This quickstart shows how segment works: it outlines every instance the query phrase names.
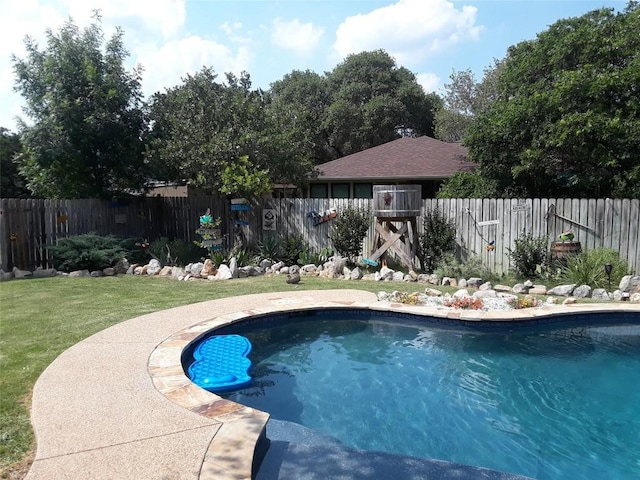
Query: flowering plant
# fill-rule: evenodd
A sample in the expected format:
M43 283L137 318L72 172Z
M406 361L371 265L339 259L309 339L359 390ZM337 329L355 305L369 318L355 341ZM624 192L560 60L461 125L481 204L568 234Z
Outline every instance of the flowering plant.
M535 299L532 295L528 295L523 298L510 299L509 302L514 309L519 309L536 307L540 305L542 301Z
M444 301L444 306L451 307L457 309L466 309L479 310L483 308L484 304L481 298L467 297L453 297L455 298L448 299Z

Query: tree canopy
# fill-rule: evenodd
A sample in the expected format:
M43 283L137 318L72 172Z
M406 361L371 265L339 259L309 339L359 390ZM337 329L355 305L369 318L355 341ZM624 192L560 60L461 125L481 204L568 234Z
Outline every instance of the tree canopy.
M81 31L70 19L56 33L47 29L47 45L42 51L32 38L25 38L27 53L24 59L13 57L16 79L16 90L21 93L26 102L25 112L33 122L32 126L22 121L20 130L24 151L18 158L19 171L27 180L27 186L34 194L51 198L78 198L109 197L140 188L146 179L144 170L142 137L146 126L141 104L140 70L134 69L131 73L125 70L124 63L128 54L123 43L123 34L120 29L105 43L100 18L96 13L93 24Z
M0 127L0 195L5 198L27 198L31 196L30 192L26 187L26 181L19 173L16 165L15 160L22 150L22 146L19 135L11 132L4 127Z
M509 49L497 80L498 95L495 101L475 119L465 140L473 160L479 162L482 174L497 183L497 191L504 196L577 197L607 197L640 196L640 73L640 8L637 2L630 2L622 12L606 9L595 10L579 17L560 20L532 40L519 43Z

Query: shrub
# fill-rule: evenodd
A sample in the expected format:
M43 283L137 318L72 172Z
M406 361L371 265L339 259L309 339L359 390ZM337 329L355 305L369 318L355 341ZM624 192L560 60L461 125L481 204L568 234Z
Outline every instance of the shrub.
M304 251L306 247L302 235L293 235L286 237L284 241L281 242L281 250L279 259L286 263L284 264L291 265L296 264L300 254Z
M322 248L318 253L314 251L305 247L297 259L297 263L302 266L310 264L321 265L328 261L328 260L334 253L332 249L327 247Z
M258 253L260 258L275 261L279 259L281 255L281 243L279 238L275 235L266 235L263 239L258 245Z
M470 256L466 262L462 262L458 260L453 253L447 252L442 255L439 261L438 266L433 272L440 278L449 277L458 279L463 278L467 279L473 277L487 278L487 270L479 257L474 256Z
M370 226L371 220L371 215L369 209L360 209L352 207L347 207L333 222L333 227L329 235L335 249L341 255L352 261L361 253L362 247L362 243Z
M423 217L423 233L419 234L418 255L424 271L434 271L437 267L444 254L455 251L455 240L456 230L455 221L448 219L437 206L436 208L426 211Z
M594 288L606 288L609 286L608 279L604 266L607 264L612 264L611 285L618 285L622 277L630 273L628 265L619 255L617 251L611 249L597 248L595 249L585 250L567 260L566 266L562 267L560 276L563 281L569 283L574 283L578 285L588 285Z
M519 238L515 240L515 249L507 249L509 258L513 262L515 272L523 278L531 278L537 276L538 267L545 267L547 256L547 239L544 237L534 237L530 234L524 234Z
M101 236L92 233L82 235L63 238L58 240L57 244L46 247L52 254L54 267L59 270L64 271L85 270L100 270L112 266L118 261L126 256L128 252L122 245L121 240L113 236Z

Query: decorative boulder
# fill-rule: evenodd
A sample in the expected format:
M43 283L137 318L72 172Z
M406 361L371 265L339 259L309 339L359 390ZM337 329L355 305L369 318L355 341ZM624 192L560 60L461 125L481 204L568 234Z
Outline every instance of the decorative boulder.
M264 259L259 262L259 267L264 271L266 270L272 266L274 262L268 259Z
M542 285L535 285L530 289L529 289L528 293L534 295L545 295L547 294L547 290L546 286Z
M172 276L172 273L173 267L169 266L164 266L160 271L158 274L160 276Z
M356 267L352 270L351 271L349 277L352 280L358 280L362 279L363 275L363 274L362 270L358 267Z
M229 263L229 267L232 277L233 278L237 278L239 277L238 268L238 264L237 259L235 256L230 259Z
M117 275L118 274L125 274L129 273L130 265L127 259L123 258L119 260L118 261L113 267Z
M404 273L400 271L394 271L392 275L392 280L402 282L404 279Z
M489 289L487 290L479 290L473 293L472 297L475 298L496 298L497 296L495 290Z
M44 278L53 277L57 276L57 271L55 268L45 269L38 267L33 273L33 277L36 278Z
M90 274L91 277L101 277L105 276L102 270L93 270L95 271L91 271Z
M111 267L107 267L102 270L102 272L104 275L105 276L114 276L116 273L115 268Z
M469 285L467 285L467 280L463 278L457 282L457 286L461 288L465 288Z
M33 275L31 271L23 270L19 269L16 267L14 267L12 272L14 277L14 278L18 279L29 278Z
M485 282L478 287L480 291L481 290L485 291L488 290L492 290L493 288L493 286L491 282Z
M619 288L622 292L626 292L635 293L640 291L640 276L636 275L626 275L620 280Z
M217 273L213 277L208 277L209 279L222 280L227 280L233 278L231 271L227 265L222 264L218 269Z
M572 295L577 298L588 298L591 296L592 288L588 285L580 285L573 290Z
M598 289L594 289L591 295L591 298L595 300L604 301L609 301L610 297L606 290L601 288L596 288Z
M524 294L528 293L530 287L526 287L523 283L517 283L511 289L513 293L518 294Z
M215 265L211 259L206 259L203 264L203 266L200 272L200 275L204 278L206 278L212 275L215 275L217 271Z
M14 276L13 272L5 272L4 270L0 269L0 281L3 281L8 280L13 278Z
M308 275L315 274L318 270L316 265L312 264L308 264L301 267L300 272L301 274Z
M187 270L187 273L189 273L193 276L197 276L195 277L201 276L201 273L204 267L204 263L200 262L197 262L190 265L190 269Z
M467 279L467 287L474 288L479 288L482 284L483 283L481 278L476 277L472 277L472 278Z
M88 277L91 275L90 274L89 270L85 270L80 270L74 271L69 273L69 277Z
M159 260L155 259L151 259L148 264L146 274L149 275L155 275L159 273L162 268L162 266Z
M576 286L575 284L570 284L566 285L560 285L553 288L547 291L548 295L563 296L568 297L572 293Z
M512 292L512 287L507 286L499 284L496 284L493 289L497 292L501 292L508 293Z

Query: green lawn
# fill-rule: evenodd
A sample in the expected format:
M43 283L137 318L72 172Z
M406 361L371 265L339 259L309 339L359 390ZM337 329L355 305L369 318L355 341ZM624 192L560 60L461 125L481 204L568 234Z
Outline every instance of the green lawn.
M119 276L98 278L69 278L61 277L41 279L15 280L0 283L0 478L20 478L19 473L26 471L35 450L35 442L30 423L29 412L32 388L42 371L62 352L79 341L114 324L144 314L176 306L237 295L293 290L350 288L371 291L399 289L409 291L424 290L424 285L384 285L377 282L334 280L306 277L296 286L286 284L284 276L264 276L228 281L210 282L206 281L184 282L158 277Z

